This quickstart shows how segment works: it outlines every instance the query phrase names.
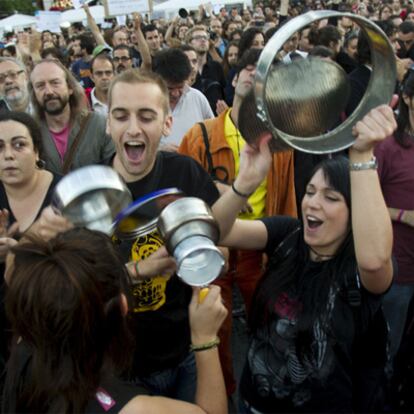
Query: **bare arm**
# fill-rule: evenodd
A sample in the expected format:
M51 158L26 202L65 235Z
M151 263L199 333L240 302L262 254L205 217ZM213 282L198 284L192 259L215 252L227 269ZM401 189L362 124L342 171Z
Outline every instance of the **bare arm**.
M372 169L356 171L350 171L351 189L352 225L356 257L362 282L365 288L373 293L383 293L389 286L392 280L392 263L391 259L392 247L392 230L391 221L381 190L377 171ZM394 116L390 107L384 105L374 109L354 126L354 133L357 138L349 153L350 163L364 163L370 161L373 156L373 149L376 143L391 135L396 127Z
M172 40L173 36L174 30L178 22L179 16L177 16L171 21L170 25L169 25L165 35L165 42L169 45L167 46L172 47L172 44L169 42Z
M151 71L152 67L152 59L149 48L142 31L141 26L142 21L142 17L138 12L133 14L134 23L134 27L138 43L138 48L141 55L142 61L141 68L146 70Z
M87 18L87 23L92 33L97 44L98 45L106 45L106 43L102 35L98 26L95 21L95 20L90 11L88 4L84 4L83 8L84 8Z
M388 211L390 215L391 221L395 221L414 227L414 210L402 210L394 208L388 208Z
M247 197L240 196L232 189L223 193L213 206L212 209L214 215L219 224L221 237L220 244L225 246L252 249L261 249L266 245L267 239L267 232L264 225L259 221L235 220L238 214L245 206L247 201ZM266 176L272 159L268 146L269 136L261 140L258 150L246 145L241 154L239 173L234 183L234 187L238 192L249 196L260 184Z
M121 414L223 414L227 413L227 400L222 372L218 354L218 347L202 351L195 352L197 371L196 405L161 397L136 397L121 410ZM193 288L193 295L189 309L190 315L191 337L193 345L201 345L216 339L218 331L227 313L225 308L221 301L220 287L212 285L203 303L199 303L199 288Z

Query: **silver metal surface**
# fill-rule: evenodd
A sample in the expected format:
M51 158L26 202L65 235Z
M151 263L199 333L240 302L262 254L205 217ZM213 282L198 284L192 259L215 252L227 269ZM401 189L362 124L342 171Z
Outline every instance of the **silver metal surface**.
M209 207L203 200L193 197L186 197L178 200L172 203L162 211L159 217L157 225L158 230L165 242L168 251L176 257L177 265L177 275L181 277L186 283L196 286L202 286L207 284L218 277L224 266L225 261L220 251L215 245L219 238L219 229Z
M396 76L396 69L394 52L388 38L376 24L366 18L353 14L324 10L322 11L312 11L294 18L281 27L269 41L262 52L256 68L254 91L256 103L256 114L251 113L251 101L245 104L246 110L240 112L240 125L243 136L250 144L255 144L264 130L270 132L276 141L281 141L292 147L305 152L319 154L339 151L353 145L352 127L372 109L379 105L389 103L395 88ZM346 120L333 130L327 132L332 119L324 118L337 93L338 101L332 107L332 112L335 116L343 102L339 102L345 94L342 76L336 67L322 64L316 66L328 68L329 85L323 85L323 81L316 79L312 71L307 72L299 68L290 80L289 71L296 66L297 60L292 64L275 63L275 58L285 42L294 34L314 22L331 17L347 17L357 24L367 37L371 52L372 72L367 90L357 108ZM316 99L322 90L322 85L329 96ZM304 117L298 121L288 121L293 119L293 114ZM283 148L283 144L275 143L273 149ZM319 131L315 126L317 121L323 122ZM276 113L284 105L284 115ZM295 88L295 83L300 80L300 88ZM282 66L285 73L277 73ZM298 79L298 73L302 73L302 79ZM260 135L251 135L258 131ZM333 84L336 78L338 85ZM292 98L296 98L293 105ZM305 129L308 123L309 130Z
M132 197L124 182L117 172L108 166L93 165L78 169L74 171L62 178L55 188L52 200L52 206L59 211L72 222L75 226L84 226L94 230L99 230L109 234L111 233L112 221L117 214L131 202Z
M166 206L175 201L183 197L184 193L176 188L170 188L157 191L149 194L141 198L136 200L117 216L114 225L114 235L121 240L131 240L150 233L156 229L157 223L159 216Z
M219 234L217 225L213 217L209 206L201 199L194 197L185 197L174 202L164 209L160 215L158 221L157 226L161 236L167 243L167 250L169 246L167 241L173 238L174 233L179 229L179 227L187 223L203 221L216 228L216 230L211 234L215 243L219 240ZM180 242L181 240L174 239L175 244Z

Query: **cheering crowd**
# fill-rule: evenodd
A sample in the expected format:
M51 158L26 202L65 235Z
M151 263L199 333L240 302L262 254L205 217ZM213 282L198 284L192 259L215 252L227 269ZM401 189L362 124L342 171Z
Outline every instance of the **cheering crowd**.
M3 412L172 413L397 412L414 412L412 301L414 294L414 6L405 0L283 1L257 2L253 9L199 7L198 11L182 11L173 20L143 18L138 12L128 17L124 26L101 29L86 4L87 27L77 23L59 33L27 31L5 34L0 54L0 254L2 274L0 318L1 405ZM393 102L373 109L353 126L354 145L339 154L311 155L293 149L270 153L266 133L255 147L248 146L239 128L243 101L253 89L258 59L267 42L287 21L307 11L324 9L353 13L374 21L388 38L395 55L397 74ZM50 206L55 186L63 176L78 168L95 164L110 166L122 177L135 200L157 190L174 187L209 204L220 229L219 245L226 259L225 271L212 284L204 301L199 300L200 289L188 286L176 274L176 263L157 231L125 241L74 225ZM344 16L320 20L292 35L275 57L287 66L304 59L324 59L335 63L345 75L351 89L342 120L354 112L366 92L372 71L370 44L354 20ZM248 332L248 346L242 376L235 377L231 347L234 287L242 296Z

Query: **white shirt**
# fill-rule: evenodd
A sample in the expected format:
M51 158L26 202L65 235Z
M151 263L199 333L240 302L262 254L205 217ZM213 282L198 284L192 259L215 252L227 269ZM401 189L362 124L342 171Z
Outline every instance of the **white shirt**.
M101 114L105 116L106 117L108 113L108 108L107 104L103 103L96 98L95 91L95 86L91 91L90 96L91 98L92 110Z
M161 139L160 145L167 144L171 144L180 145L181 141L185 134L194 124L214 117L214 115L207 99L201 92L188 86L180 98L173 111L172 110L173 123L170 135Z

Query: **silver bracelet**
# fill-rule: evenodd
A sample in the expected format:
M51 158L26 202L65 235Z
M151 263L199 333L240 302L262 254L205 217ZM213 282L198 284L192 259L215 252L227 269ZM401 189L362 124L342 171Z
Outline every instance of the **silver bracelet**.
M367 162L363 162L351 163L349 165L349 170L352 171L358 171L369 170L371 169L376 170L378 166L378 164L375 156L373 156L371 160Z

